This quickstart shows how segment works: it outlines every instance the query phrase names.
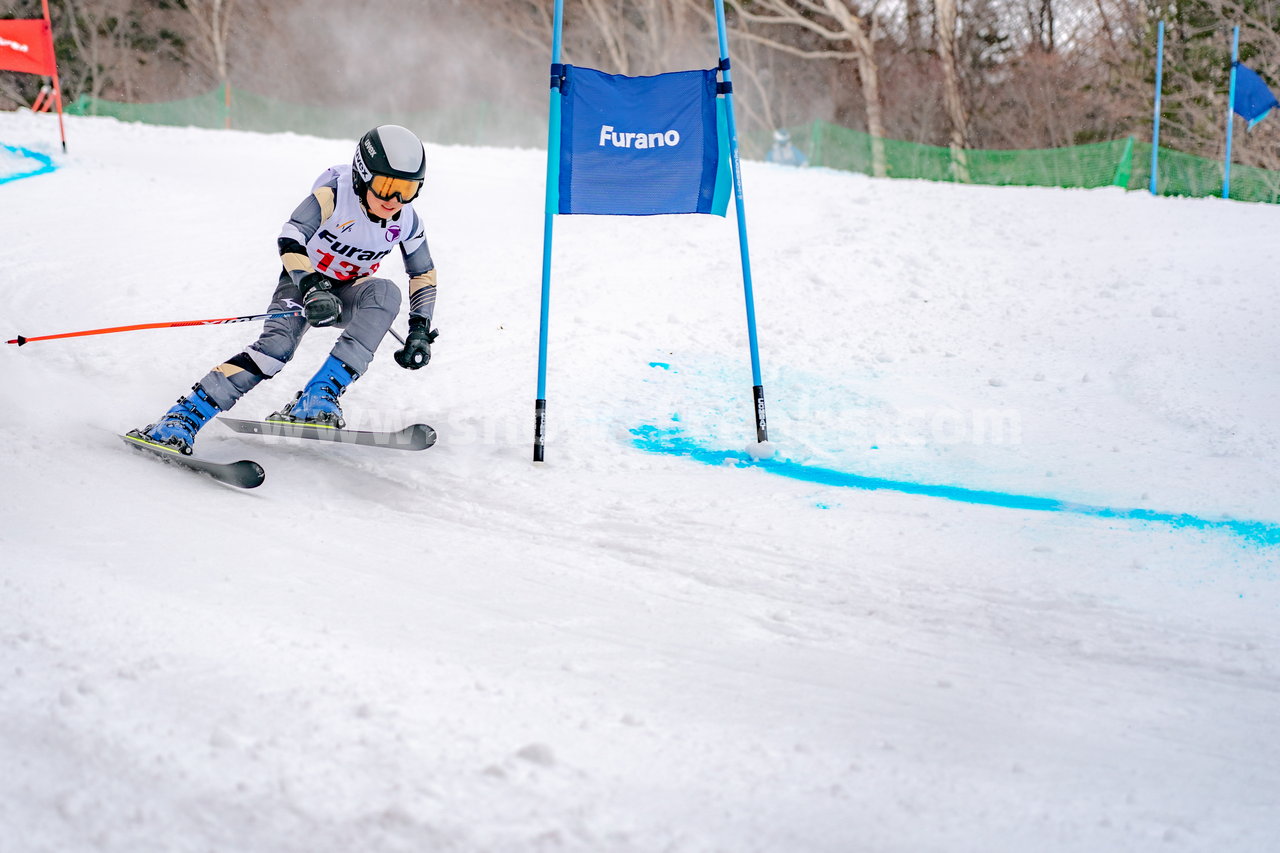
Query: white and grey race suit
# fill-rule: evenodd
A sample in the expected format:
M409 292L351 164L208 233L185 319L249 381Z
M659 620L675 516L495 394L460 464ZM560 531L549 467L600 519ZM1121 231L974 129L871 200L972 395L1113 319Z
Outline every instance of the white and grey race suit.
M315 271L332 280L332 291L343 305L337 326L344 329L331 351L357 376L366 371L377 348L400 311L402 297L398 286L378 272L388 255L398 249L409 278L409 316L425 318L429 327L436 297L436 272L420 218L411 204L405 204L397 214L385 220L368 213L353 189L350 165L337 165L326 170L315 182L312 193L300 203L282 229L277 242L283 266L267 313L301 309L300 279ZM198 383L221 410L226 411L244 394L263 380L275 376L291 358L309 325L302 315L267 320L258 339L204 376Z

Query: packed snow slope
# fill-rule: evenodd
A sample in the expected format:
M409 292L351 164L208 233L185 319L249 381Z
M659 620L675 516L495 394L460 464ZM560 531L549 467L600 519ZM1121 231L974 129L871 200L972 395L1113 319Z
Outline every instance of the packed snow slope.
M432 363L420 372L399 370L387 344L342 401L353 427L436 426L441 441L422 454L250 437L211 423L197 443L207 457L259 460L268 476L259 489L241 492L143 456L116 435L154 420L200 376L254 339L255 324L171 329L4 346L0 362L0 851L945 851L1271 851L1280 837L1280 400L1275 207L1098 191L950 186L745 163L744 178L773 459L752 464L751 381L734 217L559 217L554 237L547 464L532 465L545 153L429 146L429 182L420 203L442 282ZM54 171L0 184L0 332L4 339L118 325L250 314L266 308L278 273L277 230L323 168L349 159L353 142L68 119L69 155L57 151L51 117L0 113L7 173L40 170L22 150L52 156ZM337 333L312 329L293 364L242 400L234 415L263 416L287 401L322 361Z

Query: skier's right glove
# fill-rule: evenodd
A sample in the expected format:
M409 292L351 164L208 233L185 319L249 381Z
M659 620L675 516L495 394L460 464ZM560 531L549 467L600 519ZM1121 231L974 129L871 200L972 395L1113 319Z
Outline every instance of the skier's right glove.
M405 369L416 370L426 365L430 359L430 345L439 334L438 330L429 330L430 322L428 318L412 317L409 322L410 330L406 337L404 347L393 354L397 363Z
M331 290L333 281L319 272L310 272L300 280L304 316L309 324L314 327L330 326L339 321L341 314L341 301Z

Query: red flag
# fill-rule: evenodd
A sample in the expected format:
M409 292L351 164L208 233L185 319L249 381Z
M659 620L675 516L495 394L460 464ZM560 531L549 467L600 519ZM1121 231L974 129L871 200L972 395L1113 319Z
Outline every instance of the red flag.
M56 74L56 63L49 23L43 19L0 20L0 70L12 71L49 76Z

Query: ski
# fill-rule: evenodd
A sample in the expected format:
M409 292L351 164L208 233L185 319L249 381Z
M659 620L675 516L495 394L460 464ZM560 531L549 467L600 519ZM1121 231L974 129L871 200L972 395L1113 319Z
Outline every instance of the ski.
M436 442L437 434L433 428L424 424L414 424L397 431L371 431L347 429L320 424L295 422L283 420L244 420L219 416L218 421L233 430L242 433L266 436L291 437L411 451L425 450Z
M125 443L150 454L163 461L170 462L189 469L206 474L218 481L235 487L249 489L261 485L265 478L265 471L258 463L248 460L225 463L212 461L198 456L185 454L169 446L150 441L136 429L121 436Z

